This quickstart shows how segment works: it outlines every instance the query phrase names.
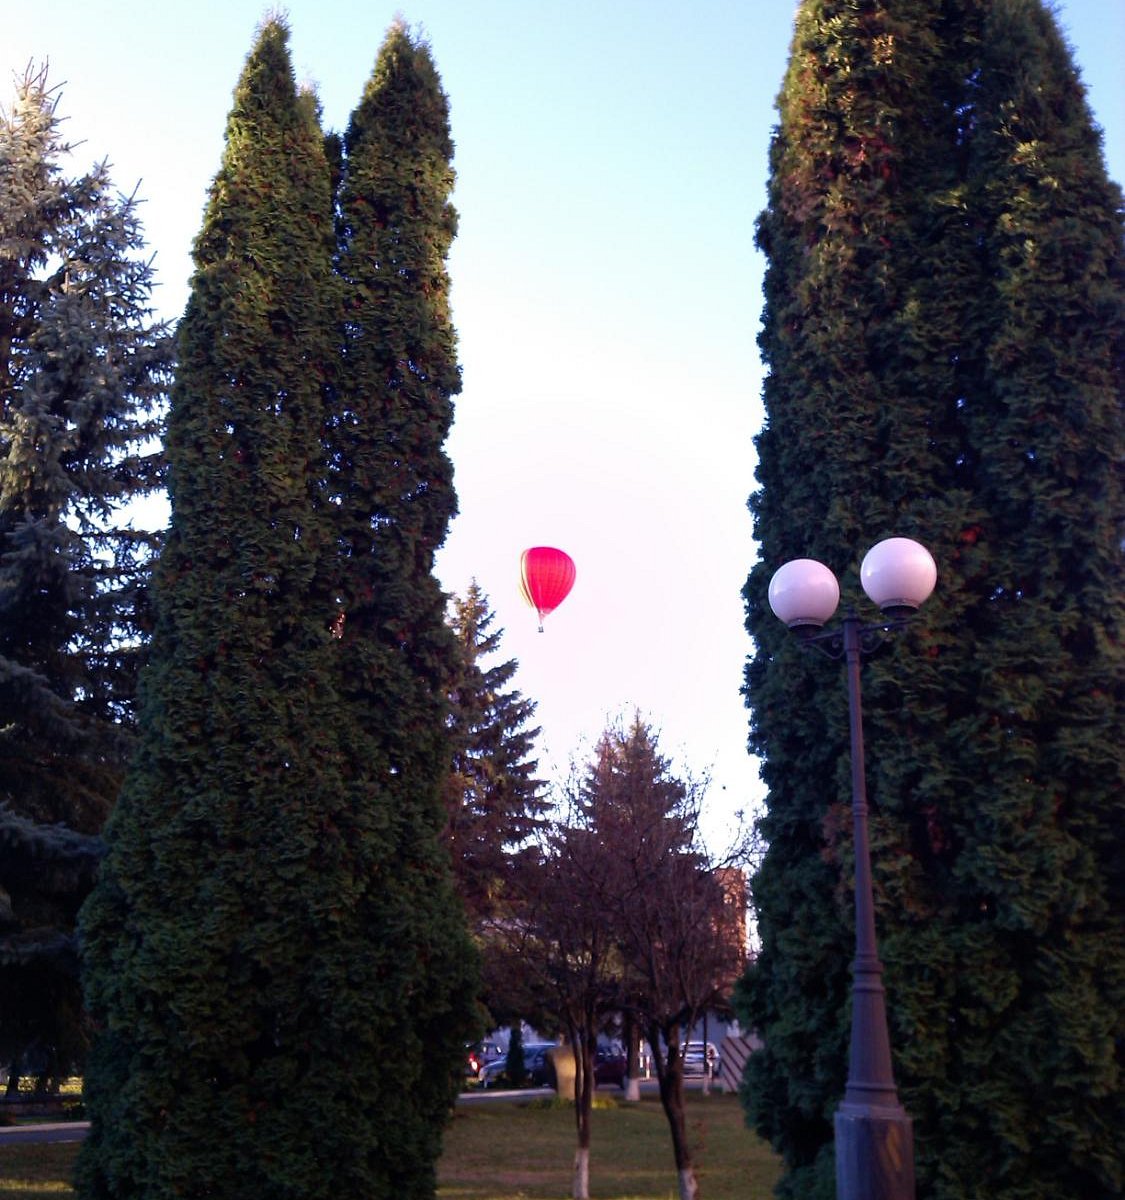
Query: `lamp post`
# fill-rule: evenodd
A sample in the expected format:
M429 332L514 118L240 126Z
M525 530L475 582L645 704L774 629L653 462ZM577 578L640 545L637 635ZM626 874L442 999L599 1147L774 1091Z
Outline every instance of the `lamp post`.
M889 538L872 547L861 564L861 583L866 593L885 614L884 621L865 625L850 608L839 631L820 631L839 605L839 584L829 568L812 559L799 559L784 564L771 578L768 601L775 614L808 645L846 663L848 684L855 863L856 952L853 967L853 1002L848 1081L844 1098L835 1115L837 1200L914 1200L912 1120L899 1102L893 1076L881 965L877 955L868 829L860 680L861 655L876 648L891 631L901 628L932 591L936 582L936 566L927 549L911 539Z

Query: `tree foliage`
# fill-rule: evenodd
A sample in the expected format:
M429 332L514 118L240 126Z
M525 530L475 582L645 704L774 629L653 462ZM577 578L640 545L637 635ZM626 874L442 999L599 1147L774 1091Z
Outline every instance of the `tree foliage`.
M628 728L605 731L579 788L578 803L603 855L589 882L596 906L609 926L620 962L619 1009L632 1017L648 1041L672 1141L681 1200L692 1200L698 1188L683 1104L683 1051L691 1031L707 1011L726 1007L732 983L744 964L741 914L731 912L721 870L713 867L700 841L699 818L704 786L674 773L668 760L660 753L657 735L637 714Z
M493 896L479 924L485 968L486 998L502 1014L530 1018L539 1029L560 1029L573 1062L573 1098L575 1102L576 1146L572 1193L574 1200L588 1200L595 1054L598 1036L609 1023L619 1004L621 971L612 929L595 883L603 876L612 853L572 802L567 811L537 826L535 840L512 855L504 871L506 886ZM508 1057L515 1054L517 1021L513 1022L513 1041ZM557 1082L561 1091L570 1074L565 1071ZM512 1062L508 1064L509 1079L516 1077ZM523 1069L521 1041L518 1066Z
M857 563L866 547L890 533L919 537L938 559L939 590L906 640L864 668L877 915L900 1090L914 1121L920 1192L939 1198L1118 1195L1125 965L1121 857L1116 851L1122 776L1121 395L1123 269L1119 191L1107 178L1081 82L1052 17L1038 0L964 0L937 6L906 0L845 5L809 0L799 10L771 156L769 203L757 229L769 261L761 345L769 369L753 511L762 555L746 586L748 625L757 647L745 685L769 800L760 828L770 846L753 884L763 950L744 982L745 1015L766 1038L745 1083L748 1114L789 1165L782 1196L832 1195L831 1115L844 1086L851 923L847 727L844 684L824 664L799 655L765 605L768 577L786 559L811 555L829 564L854 595Z
M595 1053L599 1034L624 1017L643 1030L650 1045L672 1140L681 1197L691 1200L697 1189L683 1103L683 1049L687 1035L706 1010L724 1005L744 960L739 913L733 921L722 879L700 846L698 822L702 785L677 776L659 750L657 736L638 714L628 728L610 727L600 738L589 763L567 784L565 811L543 831L537 854L520 857L511 888L490 924L490 936L535 984L528 990L550 1004L567 1036L574 1057L577 1142L574 1197L588 1196Z
M413 307L414 325L398 329L410 286L427 293L437 276L410 281L411 265L392 269L401 306L365 287L350 256L363 221L336 223L377 184L378 93L408 36L397 26L388 37L341 163L322 134L315 97L296 88L283 22L263 25L234 93L224 154L195 247L196 273L179 335L181 364L172 395L167 446L172 521L156 575L157 624L144 686L139 751L109 826L106 869L82 916L89 1002L103 1029L86 1085L92 1126L79 1162L83 1196L430 1196L442 1129L473 1025L474 960L441 842L441 786L449 761L443 702L452 659L438 588L428 570L453 504L440 461L455 365L446 366L435 395L378 374L363 351L374 340L425 362L425 305ZM413 212L432 163L424 147L402 145L384 164L388 199ZM390 463L381 454L417 417L418 426ZM449 241L440 230L429 245L439 259Z
M136 674L148 619L145 597L153 538L131 527L123 509L159 484L158 457L153 448L171 359L170 337L151 314L152 269L143 252L137 199L116 193L105 162L74 178L63 173L70 154L45 69L29 69L18 82L11 110L0 111L0 1030L0 1057L19 1054L33 1043L49 1073L69 1070L81 1060L84 1044L72 933L77 908L90 885L99 847L96 837L115 798L130 750Z
M337 269L343 289L340 330L341 373L328 424L329 493L336 507L335 585L340 608L339 687L350 708L350 768L375 788L386 840L372 930L378 930L383 964L369 991L384 1008L372 1032L382 1048L377 1070L383 1125L377 1129L386 1195L432 1195L442 1130L463 1074L466 1043L477 1038L477 962L441 833L445 825L444 790L453 758L447 697L460 665L456 641L445 621L445 597L433 573L434 556L457 509L451 467L444 448L460 383L445 261L456 228L449 109L428 44L397 21L391 26L343 140L343 175L338 192Z
M533 776L538 763L531 757L539 730L528 727L537 706L509 685L519 665L515 660L491 661L499 650L503 631L493 628L494 618L486 596L474 579L464 596L451 598L449 618L460 652L460 667L451 691L451 724L454 746L453 769L446 788L447 832L459 889L471 915L486 916L503 890L513 862L513 855L536 832L547 806L542 782Z

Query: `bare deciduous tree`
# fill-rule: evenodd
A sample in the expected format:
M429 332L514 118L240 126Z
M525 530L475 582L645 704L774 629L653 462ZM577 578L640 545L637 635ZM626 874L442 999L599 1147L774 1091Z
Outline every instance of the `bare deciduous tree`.
M593 881L598 911L609 924L622 969L620 1004L637 1021L649 1044L672 1140L681 1200L694 1200L698 1191L683 1105L684 1046L689 1033L706 1011L725 1007L731 986L745 964L741 913L731 911L731 871L712 866L699 841L699 811L704 785L675 775L659 752L656 734L637 715L628 730L608 730L598 744L595 760L583 783L582 805L590 828L604 855L601 869Z
M698 1190L683 1108L684 1041L705 1012L726 1007L729 991L744 967L744 937L739 888L729 886L738 873L713 865L700 844L699 808L705 785L676 776L659 752L655 733L637 715L629 727L606 729L585 768L575 773L564 791L565 814L546 831L536 854L523 857L506 910L491 920L489 937L509 963L518 963L527 994L549 992L574 1056L577 1136L573 1196L577 1200L588 1198L595 1051L598 1034L618 1016L626 1028L640 1029L650 1045L673 1145L681 1200L695 1200Z
M618 1004L620 968L611 930L592 882L605 870L606 850L590 828L559 822L546 833L538 855L524 854L513 876L514 885L507 910L490 920L488 938L509 961L518 961L523 980L522 991L548 1000L564 1032L574 1061L574 1091L577 1139L572 1194L575 1200L588 1200L592 1105L595 1086L594 1061L598 1033Z

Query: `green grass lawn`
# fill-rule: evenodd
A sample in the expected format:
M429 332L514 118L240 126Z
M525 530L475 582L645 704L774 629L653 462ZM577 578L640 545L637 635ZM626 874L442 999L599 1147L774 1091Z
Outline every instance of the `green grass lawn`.
M523 1102L492 1101L459 1106L448 1131L439 1172L439 1200L565 1200L569 1197L575 1136L573 1111L568 1107L547 1106L543 1101ZM589 1186L593 1200L675 1200L677 1187L666 1120L656 1098L594 1112ZM736 1097L690 1093L687 1098L689 1130L695 1150L701 1200L769 1200L780 1168L770 1149L745 1128ZM29 1200L33 1197L67 1198L75 1195L68 1184L77 1144L53 1145L7 1145L0 1149L0 1200Z
M34 1197L67 1198L76 1195L69 1183L74 1159L78 1148L76 1143L36 1144L8 1144L0 1141L0 1199L5 1200L30 1200Z

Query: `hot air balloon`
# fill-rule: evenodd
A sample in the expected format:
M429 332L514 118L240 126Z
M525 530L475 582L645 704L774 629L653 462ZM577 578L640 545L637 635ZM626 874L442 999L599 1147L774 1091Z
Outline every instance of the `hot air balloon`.
M525 601L537 611L539 619L539 632L543 632L543 619L564 600L572 588L576 575L576 569L573 560L564 551L551 547L541 546L524 550L521 556L520 578L520 591Z

